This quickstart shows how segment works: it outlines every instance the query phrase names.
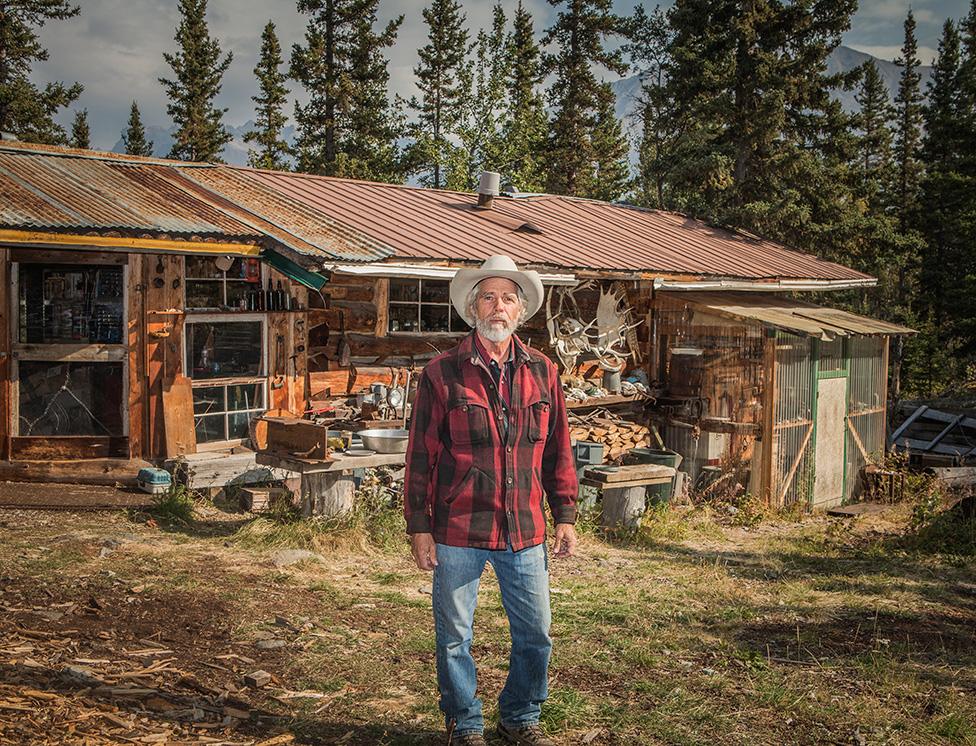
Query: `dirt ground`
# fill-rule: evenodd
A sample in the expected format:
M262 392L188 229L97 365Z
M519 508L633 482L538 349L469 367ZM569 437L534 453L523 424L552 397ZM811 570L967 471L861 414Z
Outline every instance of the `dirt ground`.
M138 511L80 512L0 509L0 744L435 744L443 738L435 684L428 575L413 567L404 550L382 549L353 532L277 528L250 515L203 505L192 524L167 526ZM658 516L640 541L613 545L584 530L579 557L552 563L555 652L543 725L560 744L922 744L976 744L976 563L967 558L912 555L893 543L905 530L906 512L897 508L862 519L835 521L823 517L737 528L703 514ZM474 648L488 718L507 671L507 628L491 572L483 581ZM285 549L312 550L301 562L278 553Z

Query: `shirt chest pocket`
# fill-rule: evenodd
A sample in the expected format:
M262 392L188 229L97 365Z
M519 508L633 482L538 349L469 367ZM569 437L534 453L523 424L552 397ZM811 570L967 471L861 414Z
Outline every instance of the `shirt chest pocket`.
M546 438L549 431L551 412L551 404L549 400L543 397L537 397L527 403L523 410L523 420L526 424L525 432L527 439L531 442L537 442Z
M486 403L464 399L453 401L450 405L448 411L448 425L452 443L460 445L473 445L485 442L490 438L489 419L489 411Z

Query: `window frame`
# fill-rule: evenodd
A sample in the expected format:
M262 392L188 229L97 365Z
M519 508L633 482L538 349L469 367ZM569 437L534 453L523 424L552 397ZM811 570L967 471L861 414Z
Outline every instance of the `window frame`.
M422 319L422 310L424 306L447 307L449 328L456 312L451 301L449 292L450 280L441 278L391 276L387 279L390 284L390 290L387 294L387 321L385 333L389 335L402 336L421 336L452 337L469 333L470 327L459 317L460 323L464 325L464 329L450 329L446 331L426 331L419 329ZM412 306L416 309L417 331L394 330L390 328L393 320L392 310L394 306ZM444 302L422 301L423 282L444 283L448 288L448 300ZM397 282L417 282L417 301L398 301L392 299L392 283Z
M182 362L186 376L191 379L191 389L220 387L224 389L225 408L223 412L225 437L229 432L228 416L232 413L266 411L268 407L269 394L268 359L268 326L266 314L261 312L188 313L184 326L183 339ZM191 374L193 370L189 364L189 351L190 335L186 328L192 324L211 323L247 323L258 322L261 328L261 352L259 373L254 376L230 376L216 378L194 379ZM227 387L235 385L257 384L263 384L263 400L260 406L249 410L226 411ZM197 444L197 451L221 450L241 444L246 438L230 438L232 439L208 441ZM197 426L197 418L206 415L198 415L194 412L194 431Z
M238 307L227 306L227 286L228 282L226 271L221 270L222 277L216 278L193 277L189 275L186 260L184 260L182 285L183 291L183 308L187 314L213 314L233 312L238 313L256 313L252 311L240 311ZM188 306L188 282L209 282L220 283L222 298L225 305L213 307ZM263 290L267 278L266 265L258 259L259 271L259 279L256 284L259 291ZM203 254L201 255L187 255L186 259L216 259L222 256L228 256L223 254ZM235 256L231 258L244 261L257 258L248 256ZM249 285L246 281L240 281Z
M104 257L93 247L90 252L65 253L53 259L49 257L46 262L53 265L68 264L119 265L122 269L122 343L28 343L20 341L20 265L40 263L20 256L12 257L9 264L8 331L10 343L10 393L8 419L8 430L11 438L32 438L45 439L53 436L35 435L20 436L20 360L28 361L58 363L72 362L121 363L123 367L121 412L122 426L121 437L128 439L130 435L130 413L128 404L130 396L129 353L129 333L130 269L126 255ZM63 436L69 438L86 438L91 436Z

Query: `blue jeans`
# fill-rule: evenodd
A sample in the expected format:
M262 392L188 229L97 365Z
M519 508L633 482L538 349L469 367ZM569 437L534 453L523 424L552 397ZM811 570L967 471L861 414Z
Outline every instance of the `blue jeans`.
M454 720L457 734L483 731L482 701L476 695L476 667L470 652L479 584L486 562L491 563L499 582L503 606L508 617L512 643L508 676L499 698L500 720L506 725L519 727L539 722L542 702L547 698L547 674L552 644L549 634L551 620L546 546L544 543L518 552L449 546L437 544L437 562L433 577L433 608L436 637L436 656L440 703L447 724Z

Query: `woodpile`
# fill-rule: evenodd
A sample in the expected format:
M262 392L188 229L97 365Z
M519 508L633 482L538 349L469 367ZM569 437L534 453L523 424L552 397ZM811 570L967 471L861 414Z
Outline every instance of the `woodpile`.
M604 447L604 463L616 461L626 452L636 447L647 447L650 443L650 432L648 427L612 416L608 413L595 413L586 417L574 416L570 418L570 432L572 440L602 443Z

